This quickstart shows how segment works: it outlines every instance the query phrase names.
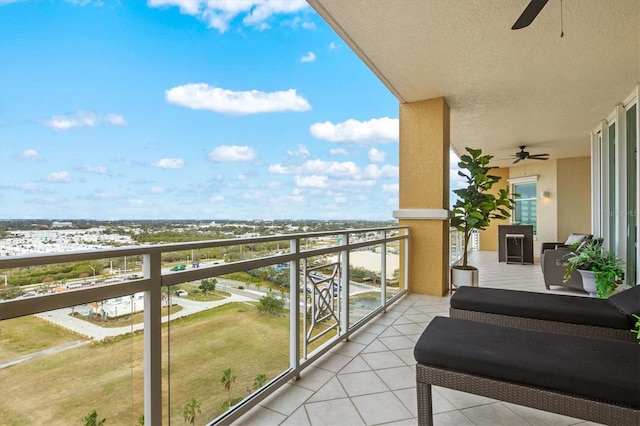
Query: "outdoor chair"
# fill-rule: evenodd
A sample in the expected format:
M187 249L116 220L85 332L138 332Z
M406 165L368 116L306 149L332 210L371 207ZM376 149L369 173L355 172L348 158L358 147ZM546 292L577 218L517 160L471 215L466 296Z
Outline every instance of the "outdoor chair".
M640 286L635 286L605 299L489 288L485 287L460 287L450 299L450 317L519 328L582 336L632 341L637 337L631 332L636 321L633 315L640 315Z
M429 324L415 345L418 425L433 425L432 386L443 387L598 423L621 425L640 425L640 346L636 343L579 336L572 336L496 325L453 318L436 317Z
M562 265L558 265L558 261L564 257L575 251L579 251L589 243L594 240L602 244L603 239L599 238L595 239L589 234L570 234L568 238L563 242L545 242L541 243L540 263L546 289L550 289L550 285L567 287L584 291L581 275L576 271L571 273L568 280L564 282L565 269ZM575 248L578 243L579 247Z

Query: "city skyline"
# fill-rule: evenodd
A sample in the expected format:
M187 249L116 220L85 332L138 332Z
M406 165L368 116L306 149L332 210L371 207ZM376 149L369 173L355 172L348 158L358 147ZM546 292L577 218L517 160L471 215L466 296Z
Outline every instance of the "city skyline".
M313 219L390 220L398 204L398 101L311 8L303 1L212 2L184 0L151 0L144 2L73 0L46 1L0 1L0 55L2 59L0 114L0 219L58 218L73 219Z

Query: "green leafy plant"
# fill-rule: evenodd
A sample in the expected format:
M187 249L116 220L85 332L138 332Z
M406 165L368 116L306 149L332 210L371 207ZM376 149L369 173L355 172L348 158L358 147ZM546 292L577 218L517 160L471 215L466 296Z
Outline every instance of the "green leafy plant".
M599 242L593 241L584 246L582 250L578 251L572 251L556 262L565 268L565 272L563 278L564 282L568 281L574 271L580 270L591 271L595 273L596 289L596 294L598 298L605 298L609 295L614 292L617 287L623 283L624 275L624 262L613 253L607 250Z
M631 332L636 334L636 337L639 341L638 343L640 344L640 316L633 314L632 314L636 319L635 329L632 329Z
M452 191L458 196L452 211L451 226L463 233L463 260L460 269L476 269L467 265L468 259L468 243L473 231L486 229L492 219L505 219L510 217L513 206L513 201L509 196L508 189L500 189L497 196L489 191L493 185L500 181L501 177L488 174L491 170L497 168L487 166L493 156L489 155L483 155L480 149L465 148L469 155L462 155L461 160L458 164L459 168L458 175L466 179L466 187Z

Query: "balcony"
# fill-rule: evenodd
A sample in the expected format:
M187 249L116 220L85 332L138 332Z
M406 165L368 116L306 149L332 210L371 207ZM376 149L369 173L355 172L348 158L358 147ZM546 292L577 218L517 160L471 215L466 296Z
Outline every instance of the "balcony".
M448 298L408 294L403 279L407 271L398 271L399 281L388 278L389 254L408 250L408 232L404 227L369 229L202 242L47 255L31 255L0 259L5 275L10 268L142 256L142 279L90 286L67 285L71 289L58 294L18 298L0 303L0 321L30 318L33 313L52 322L64 323L79 334L92 334L104 343L86 344L90 341L83 337L57 345L58 354L47 354L47 348L26 355L9 357L5 351L0 362L0 379L15 395L0 403L0 412L19 421L40 422L57 415L56 410L73 411L77 419L96 409L99 417L106 417L110 424L131 424L141 419L142 412L147 425L183 421L183 404L203 387L222 398L197 395L202 412L197 413L197 423L211 422L220 424L416 424L416 394L415 393L413 346L422 331L435 315L448 315ZM301 274L290 274L290 288L311 289L286 295L290 312L297 314L286 318L266 315L259 320L281 328L254 331L252 327L225 335L257 362L235 362L244 355L237 352L231 355L203 329L219 328L221 323L195 314L180 321L193 303L172 303L175 286L216 276L238 305L227 304L233 323L256 301L240 295L250 293L266 294L257 285L244 291L228 288L222 276L284 263ZM439 388L435 404L436 423L548 423L558 421L558 416ZM235 262L213 262L198 268L193 265L183 271L173 271L161 265L161 254L239 245L247 249L271 242L289 242L288 249ZM474 252L473 262L481 268L481 286L544 291L539 265L506 265L498 262L496 252ZM344 268L355 253L365 251L376 255L381 267L380 282L370 284L367 303L362 303L362 286L349 279L353 267ZM133 319L112 329L109 323L118 319L118 305L109 301L127 299L131 310L136 303L144 305L144 320L137 324ZM227 393L222 392L220 372L232 365L237 381L231 382L229 395L235 403L231 410L221 412L218 405ZM107 370L119 377L115 380L90 360L106 360L92 351L110 351ZM76 319L80 313L94 312L103 322L102 328ZM22 383L51 383L44 392L22 388ZM184 335L185 321L197 322L200 332ZM33 408L26 412L15 412L16 401L25 401ZM268 370L263 383L252 387L253 378ZM182 312L165 313L167 306L182 305ZM288 324L289 333L282 333L282 323ZM271 348L279 348L280 352L274 355Z
M415 377L413 347L422 331L435 315L448 315L449 297L437 297L408 294L353 335L348 342L340 343L325 357L315 362L301 376L300 380L292 381L239 420L237 424L264 425L268 424L297 425L338 424L361 425L394 424L417 425ZM581 420L442 388L434 388L434 421L436 425L504 424L514 425L583 424ZM539 265L519 265L498 263L496 252L474 252L471 261L481 269L480 286L542 292L546 292ZM584 295L580 292L556 288L552 293Z

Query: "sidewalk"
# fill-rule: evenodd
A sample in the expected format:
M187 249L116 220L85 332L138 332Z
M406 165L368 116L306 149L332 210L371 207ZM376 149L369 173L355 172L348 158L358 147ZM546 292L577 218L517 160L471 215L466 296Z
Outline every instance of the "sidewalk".
M102 327L80 319L70 316L71 308L60 309L36 315L43 319L70 330L81 335L94 340L102 340L108 337L112 337L143 329L144 323L135 324L131 326L113 327ZM197 302L187 299L178 297L174 297L172 301L181 306L181 310L171 315L171 319L175 319L208 309L235 302L243 302L252 301L252 298L247 297L235 294L231 294L231 296L222 300L210 302ZM163 323L168 322L168 316L165 316L161 318Z

